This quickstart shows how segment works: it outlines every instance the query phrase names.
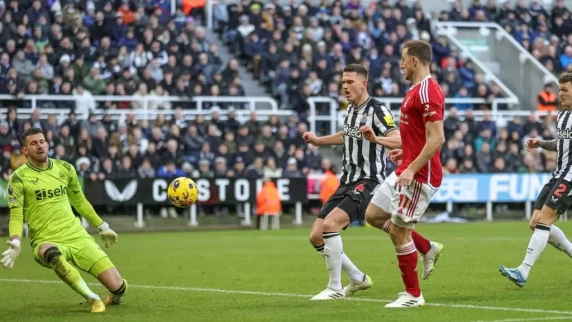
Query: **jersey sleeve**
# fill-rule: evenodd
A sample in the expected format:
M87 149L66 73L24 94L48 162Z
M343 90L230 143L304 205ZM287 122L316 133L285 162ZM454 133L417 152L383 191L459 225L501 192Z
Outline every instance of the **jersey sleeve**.
M25 190L24 183L20 176L15 171L9 180L7 188L7 201L10 213L9 226L9 236L22 236L23 227L24 221L24 206Z
M431 83L426 86L421 86L419 94L419 97L423 122L425 124L429 122L443 121L444 117L444 100L443 95L439 86Z
M73 207L77 210L79 214L87 220L92 226L98 227L104 222L95 211L93 207L85 197L78 179L77 174L74 168L70 165L68 169L69 176L68 189L68 197Z
M375 132L380 133L384 136L391 131L397 129L397 128L392 115L388 108L383 105L374 105L373 112L373 120L372 124Z

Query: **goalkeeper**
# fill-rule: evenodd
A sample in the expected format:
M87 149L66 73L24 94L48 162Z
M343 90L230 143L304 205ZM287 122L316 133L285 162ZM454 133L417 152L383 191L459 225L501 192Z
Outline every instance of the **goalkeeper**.
M24 221L28 223L34 259L40 265L53 270L60 279L91 303L91 312L97 313L105 311L105 304L111 305L120 303L127 289L127 282L123 280L118 271L105 253L87 232L73 213L71 205L93 226L98 227L100 236L107 248L117 241L117 235L96 213L91 205L86 199L83 193L73 166L66 162L48 158L47 154L49 147L40 128L29 128L24 134L22 140L22 152L28 157L28 162L17 169L10 178L7 189L7 199L10 211L9 232L10 232L9 249L2 253L1 264L6 268L12 268L21 251L21 239ZM92 292L77 270L72 264L97 278L110 292L104 304L98 295Z

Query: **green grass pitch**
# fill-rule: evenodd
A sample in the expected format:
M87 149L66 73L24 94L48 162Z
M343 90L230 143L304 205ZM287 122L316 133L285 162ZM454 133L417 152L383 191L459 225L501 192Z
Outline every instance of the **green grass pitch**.
M427 303L425 307L409 309L383 309L384 304L395 299L403 288L395 254L387 235L373 228L353 227L342 233L345 251L356 264L374 279L373 289L357 293L351 299L330 301L309 301L310 297L326 288L328 277L324 261L308 243L308 229L292 229L277 231L210 231L140 234L120 234L119 243L108 250L108 254L131 286L125 301L121 306L108 308L104 315L92 315L80 297L59 281L52 271L39 267L32 259L29 244L25 242L24 250L13 270L0 269L0 321L424 321L525 321L572 320L572 259L548 245L532 272L527 285L521 290L498 273L498 265L515 266L521 264L531 233L525 221L469 224L422 224L418 226L420 232L429 238L444 243L446 250L432 277L420 283ZM105 292L95 279L83 274L94 290L103 297ZM572 224L560 223L561 228L572 238Z

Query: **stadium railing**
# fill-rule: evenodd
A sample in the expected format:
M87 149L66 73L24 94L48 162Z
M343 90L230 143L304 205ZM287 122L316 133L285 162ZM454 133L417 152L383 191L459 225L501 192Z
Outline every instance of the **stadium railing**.
M329 122L330 134L337 133L342 126L346 111L339 111L339 105L338 101L330 97L311 97L307 99L310 109L309 123L311 131L316 132L316 122ZM484 99L472 98L446 98L446 104L491 104L492 108L491 112L491 118L496 121L498 126L504 126L508 120L510 120L515 116L528 116L530 111L511 110L507 111L498 111L498 104L517 105L519 102L517 98L508 98L501 98L488 101ZM375 97L387 106L394 104L400 104L404 98L397 98ZM329 115L318 115L316 112L316 104L329 104ZM485 112L483 111L473 111L476 120L480 120ZM395 120L399 120L400 111L396 110L391 110ZM462 116L466 113L463 111L459 111L458 115ZM540 113L540 115L545 115L548 113ZM445 117L449 114L446 110Z
M153 96L145 97L123 96L94 96L84 100L93 100L96 104L100 102L115 102L122 101L143 103L143 109L113 109L103 110L98 108L84 111L76 109L76 113L79 119L87 119L89 112L99 116L106 114L110 114L113 120L122 121L130 114L135 113L138 120L153 120L160 114L167 115L171 115L176 111L173 109L149 109L149 103L158 102L178 102L182 103L195 102L198 108L194 109L183 109L183 115L191 117L198 115L205 115L205 119L209 119L209 109L205 108L206 103L226 104L230 103L247 105L247 109L236 109L237 120L242 121L246 121L251 111L256 111L261 120L266 120L270 115L285 116L292 115L292 111L279 109L276 101L269 97L245 97L223 96L212 97L208 96L196 96L190 99L172 96L163 96L159 97ZM11 95L0 95L0 101L18 101L22 102L29 101L31 108L18 107L18 119L28 119L38 106L38 101L47 101L52 102L71 101L75 102L82 101L82 98L71 95L67 96L59 95L25 95L20 100ZM45 119L52 113L61 121L67 120L70 109L66 108L40 108L42 113L40 118ZM220 113L224 120L229 111L225 109L221 109ZM254 108L261 105L256 103L263 103L271 108L266 109ZM7 108L1 108L0 113L6 113Z
M286 117L292 115L293 111L279 108L277 103L274 99L269 97L199 96L188 99L173 96L155 97L113 96L94 96L90 99L97 103L109 101L135 101L143 103L143 109L114 109L106 110L98 109L81 111L75 110L79 119L87 119L89 112L99 116L109 113L114 121L124 121L128 114L135 114L138 120L154 120L159 114L171 115L176 111L172 109L148 109L149 103L158 101L163 102L197 102L197 108L182 110L183 115L191 118L203 114L208 121L210 117L209 109L205 107L205 103L230 103L247 105L247 109L236 109L237 120L242 121L248 120L251 111L255 111L261 121L267 120L272 115ZM328 122L330 134L336 133L341 128L346 111L339 111L339 104L334 98L325 97L311 97L307 99L310 109L310 114L308 119L311 131L316 131L316 122ZM502 127L515 116L528 116L532 111L512 110L502 111L498 110L498 104L506 104L510 106L518 106L518 100L511 98L501 98L490 101L474 98L446 98L446 104L492 104L491 118L496 121L497 125ZM29 119L33 112L38 107L38 101L81 101L80 97L57 95L25 95L19 102L29 101L31 108L18 107L18 119ZM52 113L62 122L67 119L70 109L64 108L41 108L41 118L45 119ZM396 98L378 97L376 98L388 106L401 103L404 98ZM329 113L325 115L317 115L316 104L329 104ZM15 101L15 97L10 95L0 95L0 101ZM481 120L485 112L477 110L473 112L476 120ZM228 109L220 109L221 119L225 120L228 113ZM400 114L397 109L391 112L397 121ZM254 108L262 103L270 108L266 109ZM549 114L545 112L535 112L538 116ZM6 113L7 107L0 109L0 113ZM463 116L465 112L459 111L459 116ZM445 117L449 114L446 110Z
M546 83L551 83L558 87L558 78L544 66L529 52L523 47L507 32L499 24L488 22L484 23L476 22L442 22L434 21L433 25L441 32L448 35L449 39L459 42L460 37L468 39L472 38L486 41L487 45L474 48L475 56L483 56L499 64L501 72L499 75L500 79L523 100L522 107L529 110L536 109L536 98L539 92Z

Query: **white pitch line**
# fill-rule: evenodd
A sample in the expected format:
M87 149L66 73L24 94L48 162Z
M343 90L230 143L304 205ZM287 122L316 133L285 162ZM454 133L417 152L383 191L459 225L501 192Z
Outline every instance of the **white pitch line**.
M268 296L291 297L306 298L310 298L314 295L294 294L290 293L270 292L231 290L208 288L184 287L170 286L136 285L130 284L129 288L135 288L161 290L192 291L193 292L209 292L231 294L240 294L249 295ZM426 306L453 308L458 308L482 310L505 311L552 314L569 315L572 320L572 311L549 310L539 309L505 307L487 306L483 306L462 304L427 303ZM12 279L0 278L0 282L34 283L39 284L59 284L64 285L61 281L51 280ZM394 301L390 300L364 298L357 298L344 298L343 300L363 302L389 303ZM102 286L98 283L87 283L93 286ZM513 320L501 320L508 322ZM557 318L562 319L562 317Z
M486 320L472 321L475 322L515 322L534 321L538 321L559 320L572 320L572 317L568 316L562 316L558 317L554 317L534 318L520 318L512 319L492 320Z
M443 238L446 242L447 240L456 241L482 241L487 242L510 241L516 241L531 240L527 237L466 237L454 236L452 237ZM269 235L267 236L259 236L256 238L264 240L294 240L298 241L307 242L307 237L295 235ZM377 236L344 236L343 239L346 240L373 241L378 241L382 239L384 235Z

